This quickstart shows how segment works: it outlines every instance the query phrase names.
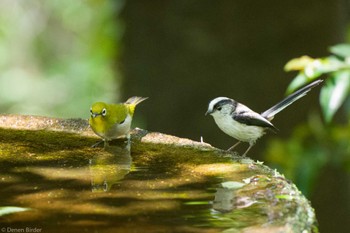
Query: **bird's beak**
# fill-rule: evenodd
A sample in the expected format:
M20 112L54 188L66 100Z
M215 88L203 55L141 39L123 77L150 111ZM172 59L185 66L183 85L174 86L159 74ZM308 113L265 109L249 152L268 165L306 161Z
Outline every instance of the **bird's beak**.
M208 110L205 114L205 116L212 114L213 111Z
M101 114L95 113L91 113L91 117L94 118L98 116L99 115Z

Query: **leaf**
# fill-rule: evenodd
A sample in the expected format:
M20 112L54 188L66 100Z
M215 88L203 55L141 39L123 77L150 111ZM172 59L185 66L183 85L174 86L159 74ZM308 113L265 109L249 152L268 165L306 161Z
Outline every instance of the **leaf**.
M307 76L302 72L300 72L292 81L289 85L287 89L286 93L289 94L300 88L300 87L305 85L305 84L309 82L309 80Z
M344 58L349 57L350 57L350 44L337 44L339 45L332 46L329 48L330 52L336 55Z
M210 203L207 201L193 201L191 202L186 202L183 204L188 205L206 205Z
M276 198L281 199L292 200L294 197L290 195L285 194L281 194L279 195L275 195Z
M221 184L223 188L232 189L238 189L246 185L247 184L239 182L233 181L229 181L225 182L221 183Z
M305 66L304 73L308 78L313 79L314 79L322 75L325 65L324 60L326 59L314 59L314 61Z
M26 208L11 206L3 206L5 207L0 207L0 216L1 216L14 213L26 211L30 210L30 208Z
M341 71L335 72L333 76L328 78L325 83L321 90L320 95L320 102L326 122L330 122L336 112L343 103L349 92L350 82L350 71L348 70Z
M314 61L314 59L308 56L304 55L304 56L297 58L295 58L289 61L284 67L284 69L286 72L291 71L297 71L304 70L304 69L306 66Z
M345 63L342 61L337 57L332 55L326 58L322 59L322 62L323 64L321 72L323 73L327 73L334 72L343 68L344 68Z

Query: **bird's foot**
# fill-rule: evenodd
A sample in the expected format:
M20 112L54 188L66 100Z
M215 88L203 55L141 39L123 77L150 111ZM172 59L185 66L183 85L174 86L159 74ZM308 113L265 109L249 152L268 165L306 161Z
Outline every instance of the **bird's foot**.
M96 143L91 146L93 148L95 148L99 146L103 143L106 142L102 140Z
M96 143L91 146L91 148L95 148L102 144L103 141L100 141Z

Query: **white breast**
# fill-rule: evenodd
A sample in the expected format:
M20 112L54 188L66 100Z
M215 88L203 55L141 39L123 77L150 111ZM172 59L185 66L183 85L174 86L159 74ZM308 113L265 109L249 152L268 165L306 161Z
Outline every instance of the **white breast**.
M214 119L219 128L224 132L230 136L240 141L246 142L253 143L265 133L263 128L256 126L251 126L240 123L232 119L233 118L229 115L225 115L225 116L217 114L213 114Z
M122 124L117 123L105 134L105 138L108 140L115 139L124 136L128 136L130 130L132 119L130 115L127 115L126 119L125 120Z

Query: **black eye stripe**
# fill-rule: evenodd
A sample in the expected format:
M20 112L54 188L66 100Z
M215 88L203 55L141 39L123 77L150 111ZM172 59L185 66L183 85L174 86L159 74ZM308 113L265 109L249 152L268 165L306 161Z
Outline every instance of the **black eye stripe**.
M227 104L232 103L232 100L228 99L224 99L226 100L222 100L216 103L213 108L219 110L221 109L223 105Z
M214 111L215 110L221 111L223 106L227 104L231 104L234 108L236 108L237 102L231 99L226 99L222 100L216 103L213 107Z

